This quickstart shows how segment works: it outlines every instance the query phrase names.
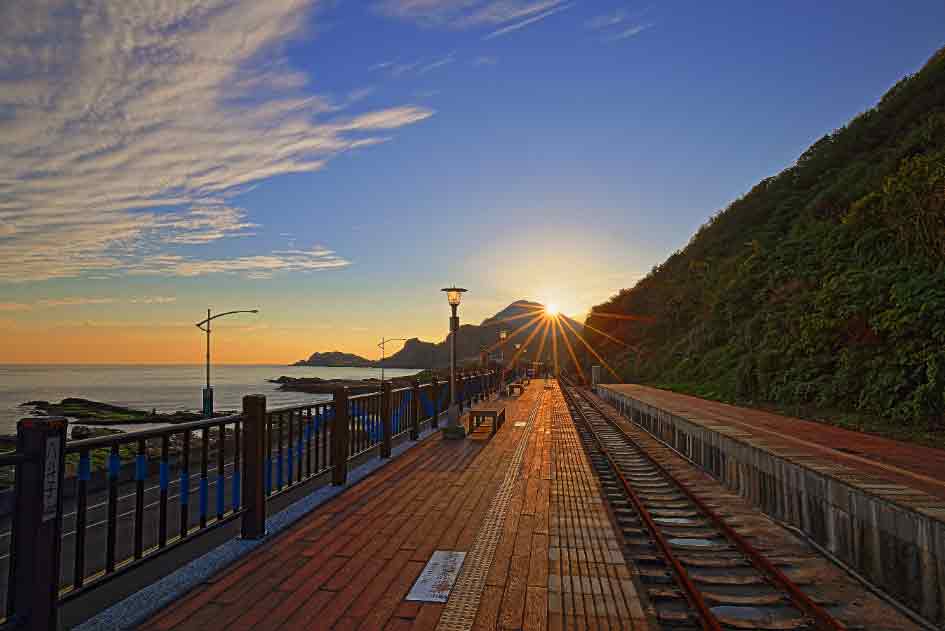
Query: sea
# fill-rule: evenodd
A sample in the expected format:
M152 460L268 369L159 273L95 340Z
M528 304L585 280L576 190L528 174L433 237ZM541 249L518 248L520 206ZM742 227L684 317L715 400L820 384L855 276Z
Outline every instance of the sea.
M205 365L26 365L0 365L0 435L15 434L17 420L30 416L31 408L22 406L25 402L37 400L56 402L68 397L76 397L138 409L171 412L182 410L200 411L202 404L202 390L206 381ZM268 382L281 376L332 379L347 379L380 378L380 369L265 365L216 365L211 367L211 384L214 389L215 410L240 410L243 396L247 394L266 394L268 407L298 405L330 398L325 395L280 391L277 384ZM388 369L384 370L386 378L416 374L422 369ZM144 427L115 425L118 429L132 429Z

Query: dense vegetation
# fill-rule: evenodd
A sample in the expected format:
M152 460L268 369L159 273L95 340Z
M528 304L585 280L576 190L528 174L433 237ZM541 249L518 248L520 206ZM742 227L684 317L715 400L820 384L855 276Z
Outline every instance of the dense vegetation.
M869 428L940 444L945 412L945 78L945 48L919 72L898 82L875 107L815 143L790 168L761 182L702 227L684 249L673 254L636 285L595 308L586 322L622 343L588 329L586 333L624 380L655 384L725 400L773 405L799 413L810 412Z

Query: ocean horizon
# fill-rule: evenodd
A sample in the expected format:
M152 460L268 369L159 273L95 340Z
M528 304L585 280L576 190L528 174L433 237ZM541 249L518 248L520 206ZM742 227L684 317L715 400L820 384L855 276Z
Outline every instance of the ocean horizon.
M68 397L76 397L133 408L167 413L182 410L200 410L205 377L205 364L110 364L0 364L0 434L15 434L17 420L31 415L31 408L21 404L38 400L57 402ZM245 394L264 394L270 407L302 404L327 399L328 395L280 391L278 385L267 381L281 376L356 379L380 377L380 368L366 368L294 366L278 364L220 364L211 366L211 383L214 387L215 410L238 410ZM399 369L385 368L386 377L412 375L423 369ZM120 429L131 429L142 425L116 426Z

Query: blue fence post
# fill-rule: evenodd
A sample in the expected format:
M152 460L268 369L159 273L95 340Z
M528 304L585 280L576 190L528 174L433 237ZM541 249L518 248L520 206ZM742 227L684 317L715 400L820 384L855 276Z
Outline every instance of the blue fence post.
M244 453L243 463L245 479L241 481L242 493L242 503L244 510L241 527L241 536L246 539L259 539L266 535L266 506L265 477L267 444L265 423L266 405L266 397L262 395L248 395L243 397L243 413L242 417Z
M17 452L25 456L25 461L17 467L13 532L13 555L11 561L8 601L12 606L16 629L51 631L57 629L59 584L61 555L62 497L65 442L67 419L58 417L24 418L17 425Z

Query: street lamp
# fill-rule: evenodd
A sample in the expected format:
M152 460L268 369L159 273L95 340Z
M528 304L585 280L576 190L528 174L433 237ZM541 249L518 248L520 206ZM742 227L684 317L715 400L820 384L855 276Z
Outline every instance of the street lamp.
M259 310L239 310L226 312L215 315L211 315L211 311L208 307L206 319L195 324L198 328L206 332L206 386L203 392L203 415L210 418L213 414L213 391L210 384L210 349L211 321L224 316L242 313L248 313L257 314Z
M447 425L444 431L444 438L465 438L465 431L459 424L459 407L457 399L456 366L457 356L457 338L459 327L459 318L456 312L462 298L462 294L466 292L466 289L453 286L440 290L447 293L448 303L451 307L450 330L450 404Z
M384 366L383 363L386 357L386 344L390 342L407 341L407 338L382 338L381 342L377 345L382 349L382 356L380 364L381 372L381 383L382 387L385 380Z
M499 357L498 361L501 368L501 381L504 385L507 370L504 361L504 347L509 334L508 330L504 329L499 330Z

